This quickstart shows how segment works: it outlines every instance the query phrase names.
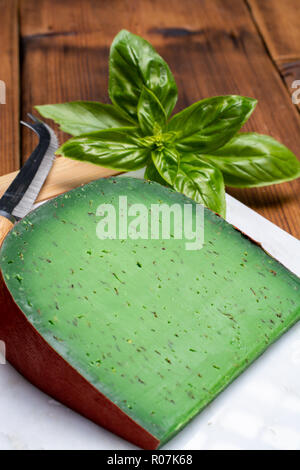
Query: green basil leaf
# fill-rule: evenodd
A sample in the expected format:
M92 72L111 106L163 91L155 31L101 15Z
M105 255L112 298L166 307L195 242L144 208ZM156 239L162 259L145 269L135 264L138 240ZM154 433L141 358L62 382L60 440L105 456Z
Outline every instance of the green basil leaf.
M170 115L177 101L177 87L173 76L167 64L155 50L149 42L123 29L115 38L111 46L109 62L109 95L113 103L120 107L131 117L137 120L137 107L141 92L144 85L154 93L162 104L168 116Z
M214 167L209 163L200 160L193 154L184 153L180 157L180 161L176 178L173 185L176 190L195 200L195 201L204 205L213 211L225 217L226 209L225 193L223 177L219 169Z
M257 101L255 99L234 95L220 96L205 99L194 104L172 117L168 125L168 130L178 132L176 146L180 152L195 152L208 153L222 146L231 139L246 121L254 109Z
M166 114L159 100L150 90L145 87L143 87L138 104L137 110L139 123L141 128L145 135L152 135L159 132L163 130L166 124Z
M160 184L165 186L169 186L169 185L161 176L157 170L153 162L153 161L150 160L147 166L144 174L144 178L151 181L154 181Z
M75 160L86 161L109 168L128 171L132 170L136 170L144 167L150 156L150 151L139 143L140 134L136 128L122 128L98 131L72 138L62 145L56 153Z
M89 101L73 101L75 102L43 105L35 106L35 107L43 117L51 119L60 125L61 130L66 132L74 136L104 129L134 125L134 123L127 118L125 114L116 107L112 105Z
M223 147L218 149L212 154L200 156L221 170L226 185L239 187L247 187L262 186L291 180L300 176L300 163L292 152L286 147L274 139L268 136L255 133L241 133L233 138Z
M173 185L175 180L177 176L179 163L179 155L177 151L172 148L164 147L161 149L157 149L152 151L151 155L155 166L161 177L171 185Z

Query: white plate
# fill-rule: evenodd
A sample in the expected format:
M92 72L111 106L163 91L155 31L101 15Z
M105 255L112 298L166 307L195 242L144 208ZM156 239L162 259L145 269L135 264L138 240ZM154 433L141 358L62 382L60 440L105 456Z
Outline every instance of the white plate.
M300 449L300 324L298 323L273 345L203 411L163 448L168 449ZM9 365L0 365L0 449L97 449L132 450L136 447L96 425L52 399L33 386ZM227 194L227 220L261 243L266 250L289 269L300 276L300 242L296 239L235 199ZM130 176L142 177L143 171L131 173Z

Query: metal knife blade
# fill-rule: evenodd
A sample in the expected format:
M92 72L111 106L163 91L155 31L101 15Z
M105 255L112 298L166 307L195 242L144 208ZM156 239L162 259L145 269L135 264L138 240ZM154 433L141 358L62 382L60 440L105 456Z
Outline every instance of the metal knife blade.
M39 143L25 164L0 200L0 214L14 222L21 219L31 210L38 195L52 167L55 158L54 154L59 145L58 140L53 130L47 125L33 116L29 114L27 115L32 119L33 123L29 123L21 121L21 123L34 131L39 137Z

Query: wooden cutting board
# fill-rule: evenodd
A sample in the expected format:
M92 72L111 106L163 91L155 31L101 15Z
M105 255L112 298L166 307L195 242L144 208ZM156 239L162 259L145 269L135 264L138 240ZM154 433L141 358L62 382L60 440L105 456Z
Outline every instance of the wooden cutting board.
M72 189L100 178L119 174L120 172L94 165L64 158L65 157L58 157L54 163L53 167L40 193L36 202L41 202L56 196ZM13 172L0 177L0 198L16 176L18 172Z

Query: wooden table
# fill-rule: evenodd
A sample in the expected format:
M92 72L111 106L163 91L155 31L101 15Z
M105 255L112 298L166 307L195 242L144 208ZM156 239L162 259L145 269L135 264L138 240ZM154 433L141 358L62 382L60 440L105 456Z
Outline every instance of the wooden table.
M1 66L0 79L6 83L6 104L0 104L0 175L17 170L37 142L27 129L20 130L19 120L32 111L34 105L84 99L108 102L108 59L110 42L120 29L125 28L148 39L168 62L180 87L177 110L205 97L224 94L238 94L255 97L259 100L258 108L243 129L268 134L280 140L300 157L300 110L291 98L293 80L300 79L300 33L299 24L300 0L63 0L0 0L0 9L2 17L0 38ZM228 192L290 233L300 238L300 180L269 187L239 190L228 188ZM62 141L68 137L59 132Z

